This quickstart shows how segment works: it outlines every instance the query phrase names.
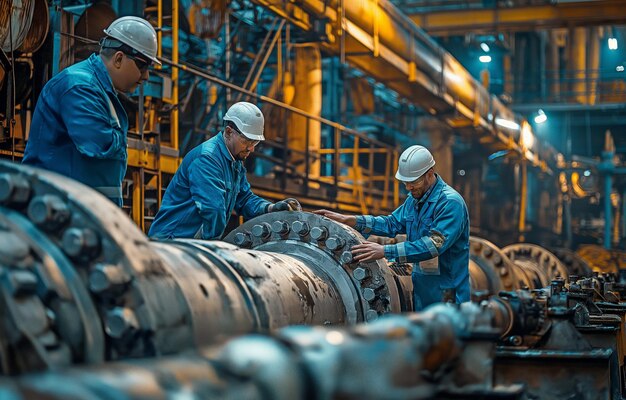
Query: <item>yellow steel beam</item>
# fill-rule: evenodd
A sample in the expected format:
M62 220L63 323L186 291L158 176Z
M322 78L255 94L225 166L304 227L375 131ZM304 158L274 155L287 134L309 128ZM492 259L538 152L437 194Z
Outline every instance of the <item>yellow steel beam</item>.
M305 30L326 34L327 39L321 44L328 51L340 55L340 57L432 114L447 122L450 126L471 128L479 135L492 135L506 145L513 143L512 149L528 159L535 166L545 165L534 153L535 149L524 151L521 146L513 141L511 134L500 131L488 118L488 114L499 115L514 115L511 111L494 96L490 95L480 83L453 57L430 38L388 0L343 1L339 0L303 0L296 2L286 2L282 0L251 0L256 3L267 8ZM313 21L328 21L322 26L313 24Z
M128 148L128 166L130 167L145 168L154 171L159 170L159 162L160 164L160 168L163 173L174 174L179 166L180 158L174 155L169 155L161 153L158 157L153 150L152 151L146 148L142 149L136 148ZM161 149L165 149L163 145Z
M616 24L623 24L626 19L626 0L589 0L583 1L531 6L518 6L507 8L466 9L462 10L432 12L421 14L409 15L412 20L431 35L439 36L463 35L469 32L479 33L483 32L524 31L565 27Z

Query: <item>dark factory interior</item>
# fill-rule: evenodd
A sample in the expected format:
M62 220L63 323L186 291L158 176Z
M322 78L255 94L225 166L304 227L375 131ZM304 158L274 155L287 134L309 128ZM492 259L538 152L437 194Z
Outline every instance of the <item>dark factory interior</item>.
M0 0L0 400L150 399L358 399L613 400L626 399L626 0Z

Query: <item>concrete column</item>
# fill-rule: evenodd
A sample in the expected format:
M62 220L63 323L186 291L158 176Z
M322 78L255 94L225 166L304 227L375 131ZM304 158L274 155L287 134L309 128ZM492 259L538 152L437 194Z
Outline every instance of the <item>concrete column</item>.
M294 83L295 91L291 105L314 115L321 116L322 102L322 74L320 50L318 44L295 47ZM305 157L302 153L308 148L310 154L319 152L321 142L321 123L317 121L308 119L302 116L290 113L288 120L288 143L289 149L296 150L291 156L291 161L297 164L298 171L304 173L306 169ZM320 164L319 160L314 161L310 156L308 173L311 178L316 178L320 176Z

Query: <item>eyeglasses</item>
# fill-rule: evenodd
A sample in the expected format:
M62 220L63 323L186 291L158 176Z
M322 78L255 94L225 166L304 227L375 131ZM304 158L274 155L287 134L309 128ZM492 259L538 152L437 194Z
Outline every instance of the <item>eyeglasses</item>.
M129 59L133 60L136 66L140 72L142 74L146 72L149 68L152 63L152 62L135 56L124 53Z
M238 139L239 139L241 143L247 146L256 146L261 142L258 140L253 140L248 138L241 132L237 129L231 126L228 127L235 131L238 135Z
M422 186L425 181L426 174L425 174L413 181L408 182L404 182L405 187L412 187L416 188Z

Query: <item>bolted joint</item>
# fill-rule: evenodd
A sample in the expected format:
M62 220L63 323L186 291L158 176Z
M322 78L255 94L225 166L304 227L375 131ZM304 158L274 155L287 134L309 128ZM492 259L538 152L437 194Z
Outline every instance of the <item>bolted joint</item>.
M65 225L69 221L71 214L67 205L62 199L55 195L48 195L38 196L33 199L30 203L27 210L28 217L37 225L45 229L50 231L58 229Z
M115 339L120 339L129 334L133 333L139 329L139 323L133 310L126 307L115 307L107 312L105 320L105 332L111 337Z
M35 293L37 288L37 276L33 273L27 270L14 270L9 272L8 277L9 291L13 297L17 297L27 295L31 295Z
M118 265L102 264L97 264L91 272L89 276L89 287L92 292L101 294L113 292L118 292L126 286L131 281L131 277Z
M331 236L326 242L326 247L332 251L337 251L341 250L344 246L345 244L344 240L339 237L335 236Z
M28 181L25 177L14 174L4 173L0 175L0 204L3 204L17 206L25 205L28 201L30 197L31 191L30 183Z
M310 232L310 234L311 238L318 241L322 241L326 239L328 236L328 230L327 228L322 226L323 227L313 227Z
M366 312L365 319L367 322L371 322L377 320L378 318L378 313L376 310L370 309Z
M376 296L375 290L371 288L365 288L362 293L365 300L369 302L369 301L373 300Z
M351 252L349 251L345 251L341 254L340 259L341 263L345 265L345 264L349 264L353 261L353 257Z
M300 236L305 236L309 233L310 229L310 228L307 222L301 221L294 221L292 224L292 230L297 234Z
M280 235L284 235L288 233L290 228L288 223L284 221L277 220L277 221L272 222L271 226L271 230L275 233Z
M271 232L271 228L268 223L263 223L254 225L251 230L252 235L255 237L262 239L266 239L270 236Z
M83 229L79 228L71 228L66 230L62 238L62 247L65 253L69 256L76 259L81 258L90 260L94 258L99 254L100 248L100 239L94 231L88 228Z
M234 243L238 246L244 248L250 248L252 244L252 241L248 232L239 232L235 235L234 239Z
M358 281L361 281L365 279L370 276L370 271L367 269L361 267L357 267L352 273L353 277Z
M30 256L30 246L22 240L16 235L10 232L0 231L0 259L6 266L21 266L30 264L33 260Z

